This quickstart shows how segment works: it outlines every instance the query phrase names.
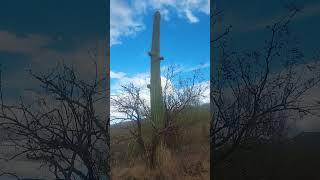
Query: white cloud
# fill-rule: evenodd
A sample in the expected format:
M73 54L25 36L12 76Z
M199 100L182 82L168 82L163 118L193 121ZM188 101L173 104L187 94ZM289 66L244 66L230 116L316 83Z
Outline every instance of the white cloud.
M111 3L110 14L110 45L119 44L121 43L120 38L120 36L125 36L132 35L141 30L144 29L144 26L140 20L136 17L135 10L122 0L111 0L110 5Z
M113 78L116 80L115 82L111 84L111 95L118 95L122 85L125 85L131 83L139 87L140 89L141 87L143 91L148 91L147 86L149 83L150 79L148 73L142 73L136 74L132 76L125 74L127 73L121 72L117 72L115 74L117 74L119 76L120 74L121 78ZM109 71L112 72L114 71ZM111 76L111 72L110 75ZM112 73L113 74L115 73Z
M120 79L125 77L126 75L126 73L122 72L120 72L110 71L110 78L113 79Z
M199 22L199 18L196 15L196 13L200 13L208 15L210 14L210 0L136 0L132 1L122 0L110 0L111 7L110 20L111 27L110 32L110 45L121 44L121 38L127 36L134 35L138 32L144 30L145 26L143 22L143 16L147 14L148 10L154 11L158 9L161 13L163 18L168 21L173 14L179 15L177 17L183 18L187 20L191 23L195 23Z
M150 79L149 72L136 74L130 76L123 72L117 72L111 71L110 75L113 74L114 78L115 81L111 84L111 96L124 97L127 95L125 94L121 94L121 86L124 85L131 83L137 87L139 87L141 91L140 94L141 98L145 100L147 103L147 105L150 105L150 92L147 86L150 82ZM209 81L202 81L195 85L195 86L199 88L203 88L204 92L200 102L203 103L209 103L210 101L210 94ZM162 76L161 75L162 90L164 93L164 89L167 93L173 92L175 88L174 83ZM116 118L124 117L124 115L116 111L116 108L111 104L110 109L110 113L111 117L118 117ZM197 68L197 69L207 67L207 66L208 65L204 64L203 65L195 66L194 69ZM181 68L181 71L187 70L191 70L188 68ZM166 83L167 81L167 87L164 87ZM115 123L119 121L117 121L112 122Z
M191 23L197 23L199 21L197 17L193 15L193 13L188 9L186 9L185 12L188 19Z
M203 81L196 85L197 86L200 88L204 88L202 89L204 90L202 99L199 101L204 104L206 103L210 103L210 81Z

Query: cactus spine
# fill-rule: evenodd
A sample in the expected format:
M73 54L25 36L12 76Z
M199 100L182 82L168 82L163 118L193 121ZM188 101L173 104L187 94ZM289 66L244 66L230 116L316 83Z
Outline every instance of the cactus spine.
M163 104L161 83L160 70L160 61L164 58L160 57L160 13L161 12L157 11L154 16L153 28L152 43L151 52L150 50L149 54L151 58L151 72L150 84L148 87L150 88L151 114L151 119L157 128L160 128L161 124L163 121L163 112L164 114Z

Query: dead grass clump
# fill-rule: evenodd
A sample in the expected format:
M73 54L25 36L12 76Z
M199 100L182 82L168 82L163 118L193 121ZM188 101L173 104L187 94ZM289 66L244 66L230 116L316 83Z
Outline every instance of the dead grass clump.
M189 152L178 154L169 150L164 144L158 145L157 154L158 167L152 170L145 166L144 162L140 160L134 160L130 161L135 163L129 167L123 168L117 167L113 167L112 176L112 180L176 180L204 180L209 179L209 155L205 152L196 152L192 153L192 148ZM199 150L200 148L196 148Z
M158 171L156 175L167 179L171 179L173 178L178 180L180 172L179 174L180 169L178 160L177 159L173 153L163 144L161 144L158 146L157 153L157 157L158 167L159 165Z

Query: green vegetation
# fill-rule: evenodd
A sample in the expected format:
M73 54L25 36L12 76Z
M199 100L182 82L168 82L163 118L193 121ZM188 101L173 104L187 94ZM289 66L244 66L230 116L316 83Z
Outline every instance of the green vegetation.
M172 180L187 179L209 179L209 105L205 104L200 106L191 106L185 109L177 118L177 126L178 128L175 134L167 135L166 140L166 146L162 142L157 148L157 155L156 157L158 164L156 169L149 169L144 162L141 156L141 150L139 145L134 138L131 138L128 126L134 126L133 122L127 122L111 126L111 154L112 160L111 164L112 170L112 179L156 179L156 178ZM149 122L146 120L142 122L142 131L146 145L151 140L153 128ZM131 139L127 141L117 141L120 139L127 139Z

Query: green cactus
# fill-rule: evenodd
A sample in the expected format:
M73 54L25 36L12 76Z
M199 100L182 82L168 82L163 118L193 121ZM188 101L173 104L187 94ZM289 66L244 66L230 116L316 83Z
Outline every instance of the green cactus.
M152 43L151 52L150 50L149 54L151 58L151 72L150 85L148 86L150 89L150 93L151 99L150 97L151 105L151 119L154 124L157 128L160 128L162 124L164 115L164 111L162 95L161 81L160 72L160 61L163 60L163 57L160 57L160 15L159 11L157 11L154 16L153 30Z

